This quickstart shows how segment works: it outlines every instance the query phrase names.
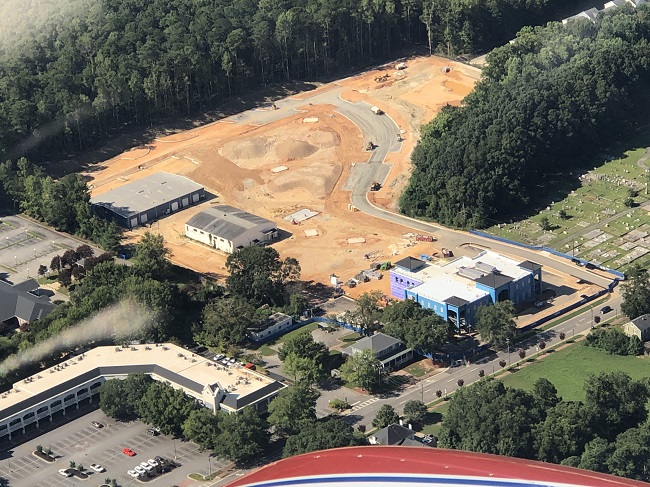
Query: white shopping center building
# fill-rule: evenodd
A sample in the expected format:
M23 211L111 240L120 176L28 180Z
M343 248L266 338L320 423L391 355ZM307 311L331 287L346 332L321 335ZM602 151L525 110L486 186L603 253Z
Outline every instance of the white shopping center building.
M38 427L41 421L51 421L54 416L65 415L67 410L78 409L80 404L99 401L98 388L108 379L123 379L132 373L145 373L155 380L165 381L175 388L180 389L199 403L213 411L237 412L249 406L265 411L269 403L286 385L255 371L241 366L226 367L173 344L166 343L145 345L97 347L14 384L12 389L0 395L0 439L24 432L26 427Z

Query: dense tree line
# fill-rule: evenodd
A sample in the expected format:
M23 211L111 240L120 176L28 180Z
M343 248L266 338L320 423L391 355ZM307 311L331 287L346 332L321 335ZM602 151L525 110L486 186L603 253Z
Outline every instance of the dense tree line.
M86 184L78 174L71 174L55 181L41 168L32 164L26 158L21 158L14 164L10 160L0 164L0 203L21 211L33 218L43 222L59 231L67 232L94 241L104 249L113 252L117 250L121 241L122 230L115 222L103 220L92 214L89 191Z
M144 125L170 115L203 110L236 93L281 81L326 76L390 56L393 52L416 43L427 43L431 49L449 54L469 52L506 42L524 25L539 24L561 12L570 13L580 0L383 0L372 2L361 0L324 2L320 0L231 0L145 2L141 0L106 0L95 2L77 0L65 10L43 9L35 2L12 10L12 18L20 11L25 22L14 25L41 25L14 38L18 45L0 52L0 160L28 155L36 160L83 150L130 124ZM51 13L39 23L45 12Z
M452 398L442 426L439 443L442 447L526 458L568 465L646 481L650 480L650 449L648 441L650 434L648 419L647 401L650 396L650 384L647 380L635 381L621 371L590 376L585 382L585 401L565 401L557 395L555 387L546 379L538 379L531 392L505 386L502 382L491 379L484 379L468 387L462 388Z
M600 15L595 25L588 21L571 22L566 27L556 22L544 27L521 29L514 43L495 49L488 57L488 65L480 81L461 107L447 107L423 129L422 138L412 156L414 171L408 186L401 198L401 210L408 215L430 219L455 227L483 227L529 205L546 191L544 186L551 175L582 164L599 149L617 139L640 117L648 113L650 86L650 4L635 10L627 7L611 10Z
M586 337L584 345L598 348L605 351L610 354L621 355L630 355L634 356L642 354L644 349L643 342L636 336L628 336L619 329L614 328L612 329L601 329L593 331Z

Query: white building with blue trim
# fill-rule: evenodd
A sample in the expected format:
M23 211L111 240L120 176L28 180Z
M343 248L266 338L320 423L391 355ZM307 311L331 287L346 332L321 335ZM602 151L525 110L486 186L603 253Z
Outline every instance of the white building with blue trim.
M479 307L510 299L516 305L530 301L534 302L537 295L543 291L542 266L528 260L521 262L486 249L474 257L461 257L452 261L426 262L416 258L408 257L395 263L395 267L390 272L391 296L401 299L412 299L418 302L423 308L430 309L454 325L458 331L466 330L475 326L475 315Z

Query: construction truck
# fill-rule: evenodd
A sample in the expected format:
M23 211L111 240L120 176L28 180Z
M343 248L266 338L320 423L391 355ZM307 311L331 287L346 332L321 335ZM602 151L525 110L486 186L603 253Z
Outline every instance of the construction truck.
M447 258L449 257L453 257L453 253L451 250L444 248L442 250L443 257Z
M370 191L377 191L381 189L381 185L379 182L373 181L370 186Z
M375 106L372 106L371 109L372 112L377 115L381 115L385 113L379 108Z
M367 151L374 150L375 146L373 142L368 142L366 149Z
M403 62L399 62L401 63L396 64L395 69L398 70L403 70L407 68L407 64Z

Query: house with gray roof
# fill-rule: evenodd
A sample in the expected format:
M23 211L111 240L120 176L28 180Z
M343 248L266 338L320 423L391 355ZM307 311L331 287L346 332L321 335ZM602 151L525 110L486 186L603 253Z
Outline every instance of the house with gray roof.
M50 302L49 297L39 289L38 283L35 280L31 279L22 283L16 285L0 280L0 323L11 325L15 320L16 327L43 318L53 311L56 306Z
M278 231L274 222L228 205L219 205L205 209L198 213L185 223L185 232L187 237L205 244L213 248L230 254L249 246L268 242L277 237Z
M650 314L645 314L636 318L624 325L623 330L626 335L631 336L636 336L643 342L650 340Z
M401 424L392 424L373 433L369 438L369 443L374 445L395 446L407 446L428 447L432 445L426 444L417 439L413 430L404 426Z
M204 187L185 177L164 172L158 172L148 176L128 183L102 194L92 197L90 201L96 214L103 218L115 220L118 224L126 228L131 229L158 219L203 200L206 196Z
M361 339L352 345L342 350L343 355L350 356L367 349L371 349L376 357L380 360L382 367L389 370L392 370L409 361L413 358L413 350L410 348L406 348L400 340L383 333L378 333Z

